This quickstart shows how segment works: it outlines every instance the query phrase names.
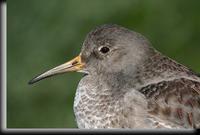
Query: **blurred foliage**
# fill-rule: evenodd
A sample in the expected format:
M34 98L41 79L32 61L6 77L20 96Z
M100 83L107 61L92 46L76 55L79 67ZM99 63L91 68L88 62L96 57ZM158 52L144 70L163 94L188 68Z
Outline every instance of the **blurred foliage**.
M200 56L200 4L200 0L108 0L7 0L7 30L8 34L7 47L7 109L7 128L76 128L76 124L73 112L73 102L77 85L82 75L79 73L69 73L44 80L31 86L27 84L30 79L39 73L65 62L70 59L79 54L83 41L87 33L93 28L102 24L109 23L113 23L118 24L141 33L146 36L159 51L173 58L196 71L200 72L200 64L199 60Z

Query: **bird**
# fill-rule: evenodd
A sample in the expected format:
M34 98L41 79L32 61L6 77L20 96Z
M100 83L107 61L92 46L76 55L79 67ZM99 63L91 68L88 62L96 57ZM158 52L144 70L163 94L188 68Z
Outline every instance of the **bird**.
M89 129L139 129L193 129L200 128L200 76L191 69L163 54L154 48L150 41L146 37L139 33L117 24L104 24L94 28L87 34L82 46L80 54L72 60L49 70L35 77L28 84L32 84L46 78L56 75L72 71L80 72L84 74L79 83L75 95L73 109L75 115L75 119L78 128Z

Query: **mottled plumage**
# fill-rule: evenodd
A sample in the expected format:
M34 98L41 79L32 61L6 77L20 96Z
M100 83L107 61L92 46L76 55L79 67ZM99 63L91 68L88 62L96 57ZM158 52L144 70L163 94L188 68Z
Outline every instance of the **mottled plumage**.
M114 75L108 73L107 75L103 74L101 78L101 73L94 76L89 75L82 79L79 85L76 96L74 109L77 119L78 126L81 128L195 128L200 126L200 80L195 73L190 70L186 67L163 55L151 47L149 41L139 34L134 32L131 38L135 38L136 40L140 40L141 44L145 44L149 45L149 48L143 48L145 52L142 62L133 68L135 72L126 76L123 73L119 72ZM87 47L91 47L91 39L96 43L98 39L99 44L105 44L105 40L112 42L116 41L112 39L107 40L107 34L113 33L122 29L122 34L130 32L127 30L115 25L107 25L96 29L89 34L89 39L86 39L83 50ZM77 95L80 96L77 102ZM89 56L92 54L87 52ZM131 71L131 67L129 67ZM114 86L119 85L121 86Z
M71 61L44 73L32 80L30 84L47 77L69 71L76 71L85 73L85 76L80 81L76 92L74 104L74 111L76 118L77 124L79 128L162 128L200 128L200 79L198 75L183 65L165 56L153 48L148 40L140 34L117 25L103 25L92 30L87 36L84 42L80 55Z

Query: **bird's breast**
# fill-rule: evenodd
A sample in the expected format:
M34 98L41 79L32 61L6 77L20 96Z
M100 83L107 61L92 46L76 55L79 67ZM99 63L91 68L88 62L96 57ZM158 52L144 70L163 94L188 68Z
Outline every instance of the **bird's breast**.
M143 101L143 97L138 92L134 90L129 90L132 92L127 92L125 93L120 91L116 91L113 93L110 89L106 89L105 85L100 82L96 83L92 77L88 76L82 78L78 86L75 97L74 106L74 112L76 117L76 121L79 128L132 128L138 125L143 126L143 115L145 112L143 110L146 104L140 101ZM138 119L140 119L139 121L138 123ZM140 112L137 111L140 110Z
M78 86L75 97L74 106L74 111L76 118L77 124L79 128L106 128L119 127L119 123L120 123L117 115L121 115L119 113L123 112L122 111L119 106L120 106L120 100L115 100L113 99L113 95L107 90L102 87L101 84L95 85L97 84L93 81L93 79L88 76L82 78Z

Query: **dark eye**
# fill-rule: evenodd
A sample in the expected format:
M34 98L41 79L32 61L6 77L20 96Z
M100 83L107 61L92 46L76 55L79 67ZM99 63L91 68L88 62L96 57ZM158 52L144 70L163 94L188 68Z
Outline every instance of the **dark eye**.
M99 50L101 53L105 54L109 52L111 50L109 48L104 46L105 47L100 47Z

